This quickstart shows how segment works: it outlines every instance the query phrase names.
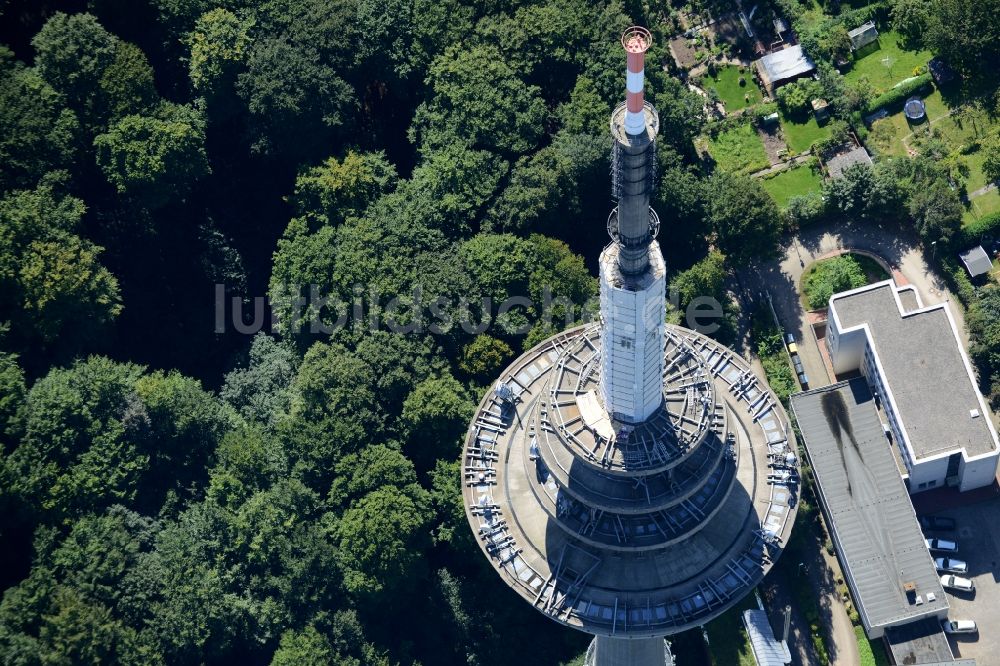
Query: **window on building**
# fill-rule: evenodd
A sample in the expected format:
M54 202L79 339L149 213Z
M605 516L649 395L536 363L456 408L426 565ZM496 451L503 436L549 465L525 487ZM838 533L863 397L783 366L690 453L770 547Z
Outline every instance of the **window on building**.
M918 484L918 489L924 489L927 487L927 483L925 482Z
M937 482L936 480L931 480L933 481L929 481L927 485L930 488L936 486Z
M631 349L633 345L633 339L629 337L622 337L620 340L620 346L625 349Z

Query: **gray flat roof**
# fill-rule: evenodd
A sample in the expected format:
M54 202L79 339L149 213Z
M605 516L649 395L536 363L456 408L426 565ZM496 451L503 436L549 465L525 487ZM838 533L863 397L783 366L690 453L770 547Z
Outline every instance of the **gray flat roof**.
M955 666L960 663L975 664L973 659L956 662L953 657L948 640L941 626L940 621L934 618L929 618L887 630L885 636L896 664L917 664L929 666L933 664L948 664Z
M996 444L988 422L992 414L986 413L972 419L970 410L983 410L978 390L969 374L970 370L960 350L962 345L944 309L947 303L902 315L893 295L896 286L887 281L867 290L847 295L834 295L832 302L842 330L868 323L871 344L879 359L916 460L964 448L968 456L987 454L995 450Z
M866 629L885 626L946 611L948 603L906 490L891 453L866 382L862 377L827 387L793 395L791 401L812 466L815 479L845 571L853 584L855 600L866 622ZM904 589L905 583L913 583L923 603L919 605L909 599Z
M857 164L873 164L870 156L864 147L857 147L849 151L837 155L827 161L826 165L832 179L833 178L839 178L848 167Z
M961 259L972 277L988 273L992 270L992 263L988 255L981 245L978 245L960 254Z
M783 81L797 77L815 70L815 65L804 52L800 45L795 45L779 51L763 56L759 61L762 72L770 84L774 85Z

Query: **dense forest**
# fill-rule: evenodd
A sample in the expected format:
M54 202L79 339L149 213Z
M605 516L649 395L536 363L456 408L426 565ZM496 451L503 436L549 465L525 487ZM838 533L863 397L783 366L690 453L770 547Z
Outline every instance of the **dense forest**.
M598 287L593 272L611 206L608 117L625 92L621 29L641 22L657 37L647 65L647 96L661 116L656 209L664 222L660 237L681 308L699 294L730 302L724 283L734 270L773 252L784 230L808 219L781 212L756 180L720 170L694 150L694 138L705 129L704 102L675 75L665 49L676 8L623 0L4 0L0 2L0 584L0 662L12 664L531 664L568 662L585 649L587 637L547 622L499 582L467 529L460 501L458 454L472 409L496 374L520 351L591 312ZM530 300L496 317L481 298ZM432 330L414 318L434 306L445 324ZM844 190L840 199L858 204L859 190ZM478 326L459 325L470 310ZM342 313L364 312L343 324Z

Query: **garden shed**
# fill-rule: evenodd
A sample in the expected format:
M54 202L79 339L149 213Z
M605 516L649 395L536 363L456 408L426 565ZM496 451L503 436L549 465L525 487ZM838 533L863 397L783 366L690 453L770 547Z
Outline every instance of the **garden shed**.
M827 161L826 166L829 175L831 179L836 179L841 177L846 169L855 164L872 164L872 160L866 149L862 146L859 146L837 155Z
M988 274L992 269L992 263L987 253L981 245L978 245L960 254L960 258L967 269L971 277L975 278L981 275Z
M811 102L811 107L818 124L821 124L830 118L830 114L829 103L824 99L813 99Z
M879 34L873 22L869 21L854 29L849 31L848 35L850 39L853 51L857 51L878 40Z
M755 62L762 83L770 94L779 86L807 75L815 71L815 64L804 52L801 45L795 45L764 56Z

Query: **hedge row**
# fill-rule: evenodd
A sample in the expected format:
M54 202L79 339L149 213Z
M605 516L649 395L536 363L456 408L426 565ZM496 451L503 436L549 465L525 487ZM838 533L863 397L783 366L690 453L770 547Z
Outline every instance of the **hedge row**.
M867 105L867 113L871 113L883 107L889 107L901 104L910 97L918 93L925 95L930 93L933 89L931 73L927 72L900 84L878 96Z
M940 259L939 263L947 283L950 290L956 294L961 302L967 307L976 300L976 290L969 277L963 265L955 258L951 256L945 256Z
M969 247L980 243L984 237L989 237L1000 238L1000 210L998 212L985 216L962 228L953 238L951 245L956 251L963 251Z

